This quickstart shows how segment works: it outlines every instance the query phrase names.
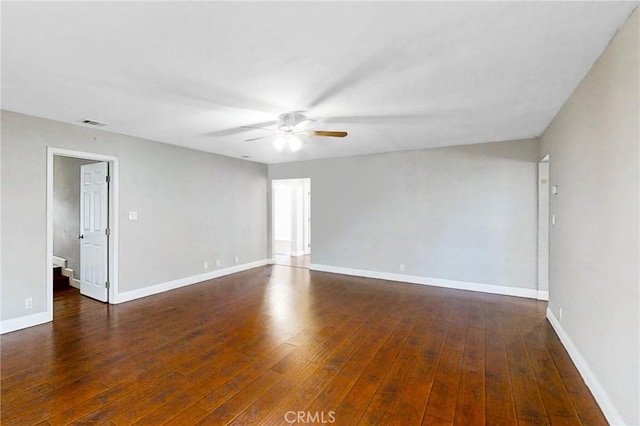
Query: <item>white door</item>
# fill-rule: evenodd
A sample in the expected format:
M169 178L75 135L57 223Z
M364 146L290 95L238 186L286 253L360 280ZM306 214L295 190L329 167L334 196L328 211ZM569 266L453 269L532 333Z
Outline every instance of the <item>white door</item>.
M80 261L81 265L80 278L81 283L80 288L81 294L105 302L108 298L107 278L108 252L108 238L107 234L108 222L108 162L100 162L81 166L80 223Z
M311 252L311 244L310 240L311 234L311 202L310 200L311 196L310 179L304 179L304 224L305 225L304 232L304 254L309 255Z

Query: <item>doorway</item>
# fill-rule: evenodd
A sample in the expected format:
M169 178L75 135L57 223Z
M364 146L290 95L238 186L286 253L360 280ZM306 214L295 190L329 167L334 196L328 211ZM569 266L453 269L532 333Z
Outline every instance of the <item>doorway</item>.
M311 183L309 178L302 179L280 179L272 181L273 231L273 238L272 243L275 264L309 269L311 250Z
M117 157L85 152L67 150L49 147L47 151L47 310L52 321L54 314L54 282L62 280L62 289L69 293L76 292L75 287L84 295L101 302L115 303L117 294L118 210L118 161Z
M538 249L537 253L538 261L538 282L537 299L542 300L548 300L549 296L549 236L550 214L550 166L549 155L545 155L542 160L538 163Z
M82 244L79 239L81 226L81 172L83 166L97 163L97 161L79 158L55 155L53 165L54 172L53 185L53 203L52 207L53 221L53 254L52 261L54 272L54 292L71 287L80 290L80 279L82 275L80 249Z

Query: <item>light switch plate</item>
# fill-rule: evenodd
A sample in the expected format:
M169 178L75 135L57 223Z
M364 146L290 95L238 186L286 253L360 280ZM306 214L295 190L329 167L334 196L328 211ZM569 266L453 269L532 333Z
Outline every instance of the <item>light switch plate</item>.
M137 211L129 211L129 220L134 221L138 219Z

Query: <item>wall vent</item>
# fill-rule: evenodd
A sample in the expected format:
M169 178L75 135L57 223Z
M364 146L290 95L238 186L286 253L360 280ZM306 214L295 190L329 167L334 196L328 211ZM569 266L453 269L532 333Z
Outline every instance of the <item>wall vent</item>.
M103 123L95 120L89 119L83 119L79 121L82 124L100 127L103 127L108 125L107 123Z

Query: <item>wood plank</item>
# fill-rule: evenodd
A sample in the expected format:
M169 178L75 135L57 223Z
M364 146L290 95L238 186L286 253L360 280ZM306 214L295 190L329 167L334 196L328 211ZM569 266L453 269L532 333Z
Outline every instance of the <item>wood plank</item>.
M393 332L376 353L354 385L349 391L335 411L335 419L342 424L354 424L358 422L364 413L380 384L391 366L392 361L396 358L414 325L414 318L406 318L401 321Z
M171 394L177 392L180 387L186 385L186 380L181 376L176 373L171 372L149 382L134 391L131 398L122 397L77 420L79 423L86 422L100 423L107 420L111 421L116 424L129 425L164 403L170 398Z
M386 320L382 321L376 319L369 326L359 340L358 344L354 345L355 350L351 354L341 366L333 378L327 385L307 406L300 407L305 411L313 413L318 412L334 412L344 398L351 389L375 355L394 330L399 325L399 319Z
M579 418L550 354L544 342L540 337L540 330L537 328L533 330L523 334L523 336L536 378L545 409L552 423L556 423L561 422L565 424L580 424Z
M545 322L545 326L542 332L544 342L551 356L574 407L575 408L582 423L589 425L607 425L608 423L604 415L586 386L576 367L572 362L565 349L549 323Z
M223 383L212 390L197 401L196 405L205 411L210 412L214 410L247 386L269 371L274 371L272 367L288 354L296 348L292 345L284 344L283 350L274 353L272 356L266 357L244 369L234 374L216 376L221 378Z
M229 423L231 425L258 425L265 424L264 420L282 401L282 397L289 392L296 384L294 377L282 375L282 379L272 387L269 392L265 392L252 403L245 408L242 412ZM282 415L279 423L286 423L285 417L290 410L286 410Z
M501 424L516 424L517 420L506 346L501 320L500 312L493 307L485 306L485 346L485 410L487 420Z
M178 413L178 415L173 417L169 420L164 423L165 425L180 426L195 424L207 416L208 412L198 407L194 404L189 406L188 408Z
M517 418L518 422L531 422L541 424L548 424L548 418L540 393L539 389L528 354L525 343L519 330L515 318L512 318L513 323L508 326L505 325L505 321L503 317L501 321L505 336L508 362Z
M411 373L416 362L416 358L406 354L400 353L392 363L380 386L379 386L360 420L361 424L389 424L392 419L394 411L399 400L402 390L406 388Z
M398 425L409 424L421 424L438 365L454 312L453 304L441 304L428 329L426 329L422 340L422 346L415 366L411 373L407 384L399 399L398 403L394 411L390 424Z
M232 397L219 406L208 415L197 423L200 425L218 424L223 425L228 423L235 418L238 414L244 410L263 394L269 392L272 387L282 380L282 375L273 371L269 370Z
M318 413L327 417L333 412L333 405L329 405L325 397L332 392L335 396L335 383L336 377L345 378L347 364L351 367L356 363L350 363L353 361L362 363L362 357L354 358L355 354L362 350L363 346L377 345L375 335L381 331L377 326L378 322L382 329L388 328L376 318L372 324L368 321L362 322L359 327L344 327L344 338L340 340L334 339L330 351L325 350L312 353L312 357L302 358L315 363L309 366L314 372L305 374L300 368L292 368L287 372L286 395L276 404L271 405L270 409L260 412L258 408L265 405L265 401L258 401L237 419L239 423L245 422L266 424L281 421L290 411L311 413L312 416ZM322 406L317 409L309 406L309 401L316 402L322 401ZM365 318L373 318L376 311L372 310ZM357 377L350 376L354 381Z
M122 380L118 383L114 384L105 391L97 395L87 398L78 399L77 403L71 407L63 410L58 408L56 414L49 419L54 424L67 424L78 421L85 416L89 415L94 412L100 411L104 407L114 402L123 398L128 398L141 388L169 373L164 366L158 366L148 369L139 367L127 374L122 376Z
M467 332L463 357L461 374L454 418L454 424L463 426L470 425L482 425L486 423L485 408L485 328L484 313L482 307L474 304L470 306L469 315L469 325Z
M453 422L454 419L463 357L469 316L469 308L466 303L458 305L455 309L452 323L445 341L445 346L440 358L425 412L425 416L436 417L448 422Z
M31 424L43 421L55 414L59 410L64 410L77 404L79 400L96 395L102 392L106 389L105 385L98 381L92 381L78 380L53 391L39 396L24 403L20 404L3 405L2 410L2 424L9 424L14 423L19 424Z

